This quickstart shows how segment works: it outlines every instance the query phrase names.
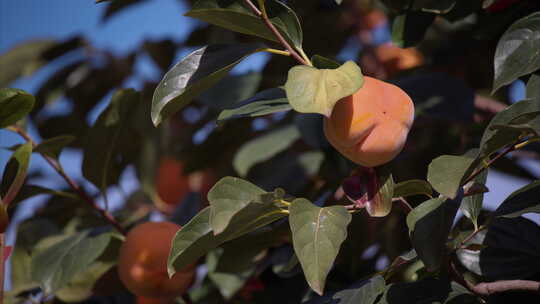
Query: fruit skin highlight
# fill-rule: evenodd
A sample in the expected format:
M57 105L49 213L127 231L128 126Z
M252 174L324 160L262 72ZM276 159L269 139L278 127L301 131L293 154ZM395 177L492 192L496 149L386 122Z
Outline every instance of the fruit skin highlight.
M129 291L138 296L150 298L174 298L186 292L193 283L195 276L195 265L193 264L178 272L171 278L168 277L167 268L167 261L173 237L181 227L179 225L169 222L147 222L137 226L129 232L126 238L120 249L118 268L119 277Z
M414 106L410 97L402 90L396 86L374 78L364 76L364 84L362 88L352 95L342 99L335 104L331 116L324 119L324 132L329 142L341 153L353 162L366 167L374 167L387 163L397 156L403 148L414 119Z

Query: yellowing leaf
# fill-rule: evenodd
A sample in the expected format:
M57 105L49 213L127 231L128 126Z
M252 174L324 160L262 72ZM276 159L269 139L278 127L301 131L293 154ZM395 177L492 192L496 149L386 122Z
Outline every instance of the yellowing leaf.
M285 87L287 97L293 109L302 113L318 113L329 117L336 102L345 97L351 95L360 89L363 84L363 76L359 67L353 61L348 61L336 69L319 69L308 66L296 66L290 69L288 73L288 78Z

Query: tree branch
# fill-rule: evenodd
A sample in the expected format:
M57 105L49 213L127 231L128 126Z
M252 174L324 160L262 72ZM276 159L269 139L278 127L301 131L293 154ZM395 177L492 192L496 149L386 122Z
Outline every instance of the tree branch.
M504 280L506 281L485 282L474 285L470 282L466 281L467 286L474 292L480 295L487 296L497 293L508 291L530 291L540 293L540 282L524 280Z
M267 15L262 13L250 0L243 0L246 4L253 12L256 16L260 17L265 24L271 31L277 39L282 46L289 52L291 56L295 58L300 64L305 65L309 65L309 63L301 57L285 39L273 24Z
M87 203L94 209L98 212L98 214L102 217L114 227L121 233L125 236L127 234L126 230L119 224L109 212L99 207L99 206L78 184L66 174L59 162L53 158L43 154L41 154L50 166L63 178L73 191L75 191L80 198ZM9 129L19 134L22 138L31 143L33 147L37 146L36 142L21 128L17 126L13 126L9 128Z

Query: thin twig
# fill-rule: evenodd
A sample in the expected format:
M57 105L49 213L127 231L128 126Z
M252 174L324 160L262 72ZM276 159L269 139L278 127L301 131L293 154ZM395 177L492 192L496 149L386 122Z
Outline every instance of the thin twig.
M477 294L484 296L488 296L497 293L508 291L530 291L540 293L540 282L524 280L506 280L502 281L488 282L481 283L474 285L466 280L467 287Z
M261 18L262 20L274 35L282 46L300 63L304 65L309 65L293 48L284 38L281 34L273 24L267 15L262 13L250 0L244 0L247 6L252 10L254 14Z
M461 241L459 247L456 249L463 249L467 246L464 245L471 240L473 238L480 232L486 229L488 227L486 226L480 226L479 228L474 231L469 235Z
M512 144L504 149L496 156L488 161L486 165L478 169L469 176L463 183L465 185L476 177L483 171L489 167L497 160L509 153L515 150L516 148L515 144Z
M109 212L99 207L99 206L78 184L66 174L58 161L44 154L41 154L50 166L63 178L73 191L75 191L81 199L89 204L93 208L108 222L114 227L121 233L125 236L127 234L126 230L119 224ZM17 126L13 126L9 128L9 129L19 134L22 138L31 143L33 147L37 146L36 142L21 128Z

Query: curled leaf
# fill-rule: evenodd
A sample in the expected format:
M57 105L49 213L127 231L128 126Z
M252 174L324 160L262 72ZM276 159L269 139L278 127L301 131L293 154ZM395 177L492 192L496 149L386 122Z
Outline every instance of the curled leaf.
M288 78L285 87L287 98L295 111L303 113L318 113L329 117L334 106L339 100L356 92L362 87L364 81L361 69L353 61L348 61L336 69L319 69L308 66L296 66L290 69L288 73Z

